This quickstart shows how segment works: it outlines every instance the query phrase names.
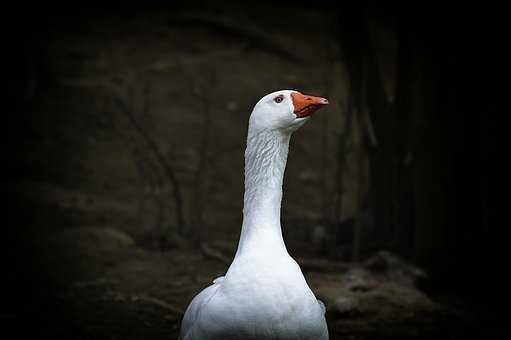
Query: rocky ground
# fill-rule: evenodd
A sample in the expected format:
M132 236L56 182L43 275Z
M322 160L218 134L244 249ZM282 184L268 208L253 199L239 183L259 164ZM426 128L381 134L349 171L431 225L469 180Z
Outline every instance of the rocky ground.
M118 230L110 228L87 228L83 227L52 233L32 247L38 251L35 273L23 297L12 296L18 308L3 311L2 320L17 328L17 334L31 332L42 338L67 339L177 339L182 313L192 297L216 277L222 275L226 269L229 250L212 244L202 249L178 249L162 252L145 250L138 246L130 236ZM331 339L360 339L409 337L422 339L449 338L480 334L480 316L466 305L442 302L427 295L415 287L418 281L426 279L425 273L387 252L381 252L361 264L332 263L325 260L300 259L308 282L315 293L327 306ZM30 327L19 326L29 322Z

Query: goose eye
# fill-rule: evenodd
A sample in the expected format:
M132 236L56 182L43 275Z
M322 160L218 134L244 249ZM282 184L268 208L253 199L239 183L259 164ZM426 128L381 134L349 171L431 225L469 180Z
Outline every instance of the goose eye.
M281 103L283 101L284 97L283 95L280 95L276 97L275 96L274 101L277 103Z

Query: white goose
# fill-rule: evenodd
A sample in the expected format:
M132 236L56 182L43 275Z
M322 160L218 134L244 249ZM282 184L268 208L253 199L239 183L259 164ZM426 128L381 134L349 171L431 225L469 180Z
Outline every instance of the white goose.
M250 117L245 155L245 188L242 231L236 254L225 276L216 279L193 299L186 311L181 325L180 340L278 339L325 340L328 336L324 304L316 298L306 282L298 264L288 253L282 237L280 218L283 179L287 158L290 138L293 132L305 123L311 114L329 102L323 98L304 95L296 91L283 90L266 95L255 106Z

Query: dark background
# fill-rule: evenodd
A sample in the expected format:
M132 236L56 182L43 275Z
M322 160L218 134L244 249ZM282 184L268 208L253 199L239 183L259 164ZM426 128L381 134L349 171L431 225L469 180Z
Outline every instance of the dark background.
M503 210L506 151L497 153L505 127L505 25L502 9L485 5L421 3L411 5L317 1L308 5L282 1L277 3L169 4L157 7L124 5L105 8L80 6L8 8L4 13L4 72L8 95L5 106L4 181L7 220L4 233L5 306L0 319L18 333L57 338L175 338L183 309L194 295L217 275L222 275L234 253L242 218L243 158L248 117L255 102L269 92L287 88L329 98L331 104L293 136L286 174L282 217L285 237L290 253L298 259L313 290L327 302L331 338L416 337L420 338L507 335L507 222L496 217ZM358 303L347 307L338 300L345 295Z

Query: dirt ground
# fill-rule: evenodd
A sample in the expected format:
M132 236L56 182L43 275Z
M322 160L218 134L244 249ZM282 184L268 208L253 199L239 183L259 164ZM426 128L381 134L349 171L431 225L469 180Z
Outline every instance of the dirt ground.
M12 293L10 297L17 307L2 311L2 321L15 328L16 334L56 339L177 339L182 315L191 298L215 278L224 274L228 264L197 249L175 249L163 252L144 250L136 244L130 236L116 229L100 227L88 228L83 227L52 233L32 246L37 258L32 272L26 267L27 280L19 281L24 295ZM394 258L389 254L381 254L372 263L356 265L346 264L320 272L309 268L322 268L321 259L315 264L308 262L302 266L308 282L315 294L326 303L331 339L416 338L420 339L457 338L468 334L481 336L481 313L470 309L467 304L441 302L428 296L414 287L414 280L409 280L411 271L398 263L389 268ZM230 250L217 250L227 258ZM22 282L27 282L24 288Z

